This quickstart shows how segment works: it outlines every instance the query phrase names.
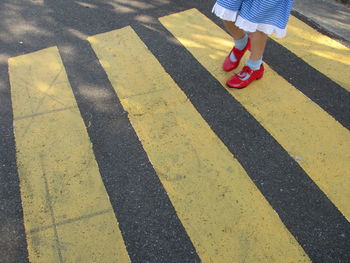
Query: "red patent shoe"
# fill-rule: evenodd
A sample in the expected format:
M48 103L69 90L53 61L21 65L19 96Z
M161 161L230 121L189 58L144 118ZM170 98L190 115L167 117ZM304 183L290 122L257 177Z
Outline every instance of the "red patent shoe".
M234 47L233 48L229 54L225 59L223 65L223 70L227 72L228 72L238 67L239 64L242 58L246 51L250 49L250 39L248 36L248 41L246 47L242 50L240 50ZM230 55L232 51L235 56L236 60L235 62L231 61L230 56Z
M245 87L255 80L257 80L263 77L264 71L264 67L262 63L260 67L258 70L254 70L247 66L244 66L241 72L234 75L227 80L226 85L232 88L235 88L240 89Z

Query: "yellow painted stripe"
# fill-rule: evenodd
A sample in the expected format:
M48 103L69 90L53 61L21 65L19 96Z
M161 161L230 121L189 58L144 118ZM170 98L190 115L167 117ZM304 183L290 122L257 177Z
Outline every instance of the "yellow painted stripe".
M243 90L233 90L229 91L277 140L299 163L308 174L328 196L348 219L350 218L350 132L309 99L291 85L267 65L264 78L251 84L251 86ZM230 36L197 10L192 9L187 11L165 17L160 19L163 24L193 55L206 69L224 85L225 81L233 73L226 73L222 71L221 64L228 52L232 47L232 41Z
M318 32L314 29L293 16L291 16L287 28L288 32L286 37L281 39L274 38L274 39L310 65L349 91L350 91L350 49L349 49L338 42Z
M86 129L80 115L61 60L57 48L53 47L33 53L9 59L9 68L14 116L14 125L17 153L17 159L24 216L30 261L34 263L77 262L130 262L116 219L96 163Z
M129 27L91 37L89 40L108 76L124 108L128 111L130 120L146 152L170 198L182 222L203 262L310 262L305 253L285 227L238 162L212 131L184 94L178 87L131 28Z

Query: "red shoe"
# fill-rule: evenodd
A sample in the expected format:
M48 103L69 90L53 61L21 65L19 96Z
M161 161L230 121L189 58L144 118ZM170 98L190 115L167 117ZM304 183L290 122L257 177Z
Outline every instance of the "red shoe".
M225 59L223 65L223 70L227 72L228 72L238 67L239 64L241 59L247 50L250 49L250 39L248 36L248 41L246 47L242 50L240 50L234 47L233 48L229 54ZM233 52L237 61L233 62L230 60L230 56L231 52Z
M227 80L226 85L232 88L235 88L240 89L245 87L255 80L257 80L263 77L264 71L264 67L262 63L259 70L253 70L247 66L244 66L241 72L237 74L234 75Z

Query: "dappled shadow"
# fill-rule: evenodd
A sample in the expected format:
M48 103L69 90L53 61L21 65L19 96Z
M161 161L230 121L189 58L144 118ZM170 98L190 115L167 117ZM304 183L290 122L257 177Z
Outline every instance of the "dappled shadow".
M6 0L0 3L0 15L1 19L0 28L0 64L2 75L6 80L7 62L8 58L36 51L52 46L58 46L63 56L67 58L72 59L72 63L78 63L82 58L85 63L81 64L80 72L92 72L87 67L92 65L92 69L96 69L95 56L82 57L78 55L81 47L89 36L135 24L141 25L149 29L154 30L153 24L157 23L157 17L189 8L187 6L175 5L169 0L154 0L146 1L132 0L108 1L87 0L67 1L45 0L17 1ZM103 88L97 86L92 83L87 83L84 74L81 76L75 75L79 80L79 86L90 87L84 89L81 94L94 97L94 104L98 103L100 95L104 93L102 103L107 95ZM9 86L6 82L1 87L1 93L7 98ZM100 107L106 109L102 104Z
M191 3L184 1L156 0L143 1L139 0L108 0L104 1L92 0L61 1L51 0L42 0L20 1L5 0L0 3L0 15L1 19L0 28L0 67L6 72L8 58L36 51L52 46L58 46L64 61L68 59L73 63L85 62L81 65L80 72L92 72L86 66L91 66L96 70L96 59L94 55L90 56L83 56L79 55L81 46L86 45L86 37L120 28L130 25L132 26L136 25L155 31L159 30L153 25L158 23L157 18L171 13L185 10L195 5L199 5L199 9L204 7L209 10L212 3L206 3L207 7L200 1L195 1ZM96 90L101 90L98 86L86 82L86 77L83 73L82 76L77 75L73 76L79 78L80 86L90 87L81 94L85 96L95 94L93 98L98 99L97 93L106 93L103 91L99 92L95 91L91 92L91 87ZM94 104L99 103L95 99ZM105 108L102 104L100 108Z
M350 75L345 73L350 71L350 50L338 42L325 35L319 33L294 17L292 17L287 28L287 34L286 38L280 39L274 38L274 40L281 44L316 69L327 76L347 90L350 91Z
M102 1L87 0L75 1L35 0L29 1L16 1L4 0L0 5L0 15L1 19L0 28L0 56L3 57L15 56L21 54L30 52L53 45L73 41L75 37L83 39L87 36L96 34L123 27L134 22L149 23L151 17L157 17L171 12L185 9L187 7L179 7L175 8L171 7L169 0L153 0L147 2L134 0L112 1L114 0Z

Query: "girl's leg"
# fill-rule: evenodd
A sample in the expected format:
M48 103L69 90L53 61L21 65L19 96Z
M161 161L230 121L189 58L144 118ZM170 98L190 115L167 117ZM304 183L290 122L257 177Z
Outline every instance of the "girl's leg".
M242 71L240 73L236 74L227 80L226 84L230 87L235 88L243 88L247 86L252 82L257 79L263 78L264 71L264 67L262 64L262 58L265 48L267 40L267 35L259 31L255 31L257 32L252 33L250 39L251 43L251 52L249 60L247 62L247 67L243 67Z
M249 60L247 62L247 66L252 69L255 70L259 70L261 66L262 63L262 59L266 44L267 40L267 35L259 31L257 31L251 34L251 52Z
M235 40L238 40L243 38L245 34L245 32L241 29L236 26L235 26L234 22L223 20L224 25L227 30Z
M239 64L242 57L246 51L249 47L248 42L249 42L248 35L241 29L236 26L235 26L234 22L227 21L223 20L223 22L227 30L233 38L235 43L234 47L229 54L225 59L223 65L223 70L228 72L238 67Z
M253 32L250 37L251 39L251 52L250 59L254 61L258 61L258 60L262 59L266 44L268 36L265 33L258 31L254 32Z

